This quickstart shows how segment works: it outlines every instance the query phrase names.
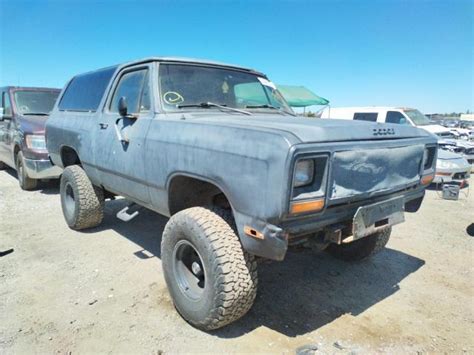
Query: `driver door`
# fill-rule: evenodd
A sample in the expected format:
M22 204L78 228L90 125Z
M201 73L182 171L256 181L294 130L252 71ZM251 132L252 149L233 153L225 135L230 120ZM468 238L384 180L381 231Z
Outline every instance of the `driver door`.
M147 183L145 177L145 139L153 116L151 86L151 77L152 66L146 65L126 69L118 75L114 82L113 87L105 105L96 129L96 136L97 142L95 156L96 165L99 170L101 181L105 188L113 192L146 204L150 201ZM124 96L129 111L127 116L121 116L118 109L119 101Z
M13 135L13 130L14 126L12 110L11 103L8 91L0 92L1 106L3 109L3 113L2 118L0 121L0 161L5 163L13 167L15 166L13 159L12 143Z

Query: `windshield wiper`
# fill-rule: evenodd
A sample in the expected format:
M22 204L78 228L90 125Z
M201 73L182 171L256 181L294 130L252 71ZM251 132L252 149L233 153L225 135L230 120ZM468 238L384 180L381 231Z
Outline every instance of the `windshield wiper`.
M45 116L49 116L49 113L37 112L29 112L25 113L21 113L24 115L34 115Z
M252 115L253 114L247 111L221 105L215 103L209 102L201 102L203 103L195 104L177 105L178 108L196 107L205 108L218 107L216 108L226 109L232 111L237 112L248 115Z
M244 107L253 109L258 108L264 108L273 109L278 111L281 113L288 114L292 116L296 116L280 108L276 107L275 106L266 104L261 104L263 105L248 105Z

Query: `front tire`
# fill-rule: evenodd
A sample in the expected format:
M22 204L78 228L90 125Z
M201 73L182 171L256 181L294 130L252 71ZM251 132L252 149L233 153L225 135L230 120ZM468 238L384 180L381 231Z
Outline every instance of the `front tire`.
M257 265L254 257L243 250L238 237L219 210L212 210L201 207L193 207L179 212L171 217L164 230L161 246L161 253L164 276L171 296L178 311L182 317L194 326L206 331L217 329L235 321L247 313L252 306L256 296L257 284Z
M60 184L60 191L62 210L66 221L69 227L73 229L78 230L95 227L101 223L103 218L104 202L104 194L102 189L93 185L83 169L77 165L73 165L65 168L61 177Z
M385 246L388 242L391 234L391 226L381 231L349 243L343 244L330 244L326 250L335 257L347 261L359 261L370 257L383 250Z
M28 191L37 188L38 182L38 180L29 177L25 168L24 158L22 153L20 150L16 156L16 167L18 178L19 184L22 189Z

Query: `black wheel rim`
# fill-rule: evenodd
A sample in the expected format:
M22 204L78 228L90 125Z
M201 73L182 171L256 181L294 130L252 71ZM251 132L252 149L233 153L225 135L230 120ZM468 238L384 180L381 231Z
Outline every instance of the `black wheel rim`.
M202 296L204 292L206 284L206 273L202 259L195 247L189 242L185 240L181 240L175 246L173 255L174 263L174 273L176 281L182 293L192 300L199 300Z
M64 190L65 188L64 197L64 206L66 214L71 217L74 213L75 207L75 198L74 191L72 186L68 181L65 185Z

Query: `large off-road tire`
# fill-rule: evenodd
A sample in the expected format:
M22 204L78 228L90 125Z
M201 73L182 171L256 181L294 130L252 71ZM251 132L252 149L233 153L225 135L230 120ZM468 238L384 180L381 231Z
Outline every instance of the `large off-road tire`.
M326 250L335 257L347 261L359 261L367 258L381 251L385 246L389 240L391 232L391 228L388 228L381 231L355 241L344 244L330 244Z
M257 264L254 257L243 250L239 240L228 218L229 214L217 209L213 210L202 207L193 207L177 213L170 218L164 230L161 246L161 253L164 275L170 293L176 308L183 318L196 327L203 330L213 330L224 326L238 319L247 313L252 306L257 293Z
M38 180L29 177L25 168L24 158L22 153L20 150L16 156L16 161L15 161L18 178L19 183L20 187L24 190L32 190L36 188L38 184Z
M78 230L95 227L101 223L103 218L104 202L104 196L103 189L93 185L83 169L77 165L73 165L65 168L61 176L60 185L60 195L63 214L69 227L73 229Z

